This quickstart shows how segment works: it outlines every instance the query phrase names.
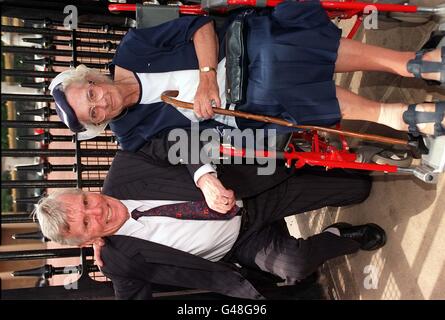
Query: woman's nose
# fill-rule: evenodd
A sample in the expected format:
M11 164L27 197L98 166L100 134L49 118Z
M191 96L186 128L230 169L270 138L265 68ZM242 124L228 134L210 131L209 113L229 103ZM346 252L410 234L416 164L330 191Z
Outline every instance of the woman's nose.
M103 96L101 99L96 102L95 101L95 106L97 107L101 107L103 108L107 106L107 102L105 98Z

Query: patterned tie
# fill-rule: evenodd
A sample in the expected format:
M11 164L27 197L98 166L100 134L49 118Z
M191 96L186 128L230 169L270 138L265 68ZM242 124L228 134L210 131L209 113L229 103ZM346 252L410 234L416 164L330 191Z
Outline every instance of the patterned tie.
M189 202L179 203L167 205L160 206L144 211L139 211L136 209L132 211L131 215L133 219L138 220L142 216L166 216L181 219L208 220L228 220L235 216L241 209L236 205L230 210L225 214L220 213L209 208L205 201L191 201Z

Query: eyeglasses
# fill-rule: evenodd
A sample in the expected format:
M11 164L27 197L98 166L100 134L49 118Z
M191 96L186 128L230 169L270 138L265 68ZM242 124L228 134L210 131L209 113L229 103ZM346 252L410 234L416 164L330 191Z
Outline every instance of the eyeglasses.
M89 85L87 91L87 99L90 105L89 114L90 121L94 124L98 125L102 122L103 122L105 118L105 114L104 110L100 108L96 108L96 103L102 99L103 97L103 92L102 88L96 85L94 81L89 81L88 83Z

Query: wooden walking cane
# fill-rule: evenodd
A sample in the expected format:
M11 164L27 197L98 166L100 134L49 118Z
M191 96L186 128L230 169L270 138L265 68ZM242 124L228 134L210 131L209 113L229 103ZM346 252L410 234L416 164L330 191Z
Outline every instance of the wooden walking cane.
M406 140L392 138L370 134L366 134L318 126L304 125L297 125L291 122L279 118L249 113L241 111L230 110L219 108L213 108L214 113L247 119L267 123L272 123L288 127L307 130L315 130L327 132L355 138L359 138L364 140L373 141L390 144L408 146L408 141ZM180 91L172 91L164 91L161 96L161 100L177 108L184 108L193 110L193 104L175 99L178 95Z

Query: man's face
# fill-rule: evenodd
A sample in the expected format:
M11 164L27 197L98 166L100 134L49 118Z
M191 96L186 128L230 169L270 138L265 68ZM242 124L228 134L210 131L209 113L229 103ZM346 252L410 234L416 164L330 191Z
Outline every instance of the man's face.
M114 234L125 222L130 217L127 209L119 200L97 193L84 192L83 194L67 194L59 196L58 199L65 205L68 210L68 221L70 229L68 235L72 237L84 239L84 245L89 244L98 238Z

